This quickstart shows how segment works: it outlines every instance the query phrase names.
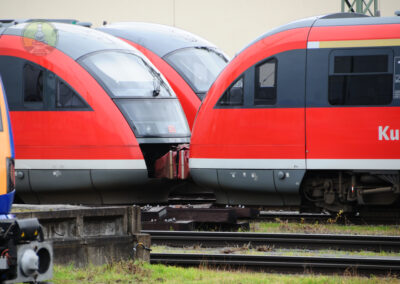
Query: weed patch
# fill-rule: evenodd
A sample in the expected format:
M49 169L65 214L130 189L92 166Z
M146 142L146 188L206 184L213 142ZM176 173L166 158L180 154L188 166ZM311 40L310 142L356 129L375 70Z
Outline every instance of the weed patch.
M275 222L252 222L250 225L250 231L254 232L277 233L296 233L319 234L344 234L367 235L400 235L400 225L365 225L337 224L335 221L336 218L332 219L328 224L321 224L317 222L313 224L305 223L300 222L300 223L289 222L288 220L282 220L276 217Z
M79 269L72 266L62 266L56 265L54 268L54 274L53 283L66 283L70 284L75 283L159 283L173 284L192 283L204 284L213 283L238 283L245 284L262 283L273 284L277 283L288 284L296 283L305 284L332 284L336 283L349 284L376 284L380 283L389 284L399 283L398 279L390 275L386 277L359 277L352 271L347 271L345 275L285 275L270 273L265 273L249 272L244 269L240 270L231 270L228 268L211 269L207 265L197 268L186 268L128 261L124 262L117 262L102 266L90 266L86 268Z

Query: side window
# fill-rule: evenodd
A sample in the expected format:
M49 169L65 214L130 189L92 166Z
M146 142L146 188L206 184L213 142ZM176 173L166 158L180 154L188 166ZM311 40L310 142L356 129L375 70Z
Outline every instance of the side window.
M12 110L24 108L24 91L23 72L23 68L26 62L20 58L8 56L0 56L0 76L1 74L5 94L4 94L7 98L9 108Z
M72 87L53 72L33 62L20 58L4 56L0 56L0 72L7 95L7 99L9 104L10 110L15 111L49 111L74 109L85 110L92 111L91 107L87 103Z
M217 105L222 106L239 106L243 105L243 96L244 92L243 85L243 77L242 75L233 85L227 89L222 97L219 101Z
M331 65L329 75L329 83L328 100L331 105L386 105L391 103L393 98L393 75L390 71L389 64L390 57L388 54L370 55L350 55L338 56L333 53L331 56Z
M257 66L256 67L256 84L254 98L254 105L272 105L276 104L277 97L276 84L276 67L277 63L276 59L271 59Z
M24 106L28 107L39 108L37 109L43 108L44 104L43 95L44 92L43 83L44 70L36 66L29 64L25 64L23 68L24 93Z
M56 103L56 107L59 108L86 108L87 106L83 101L78 94L76 94L74 90L70 87L63 81L60 79L58 79L57 90Z
M394 65L394 86L394 97L395 99L399 99L400 97L400 57L395 57L394 60L395 64Z

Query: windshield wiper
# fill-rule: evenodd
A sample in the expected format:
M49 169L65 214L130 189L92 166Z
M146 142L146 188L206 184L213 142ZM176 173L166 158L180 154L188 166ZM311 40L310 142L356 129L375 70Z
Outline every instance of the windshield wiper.
M160 94L161 89L161 85L159 80L158 78L154 78L153 83L153 88L154 86L153 92L153 96L156 97Z

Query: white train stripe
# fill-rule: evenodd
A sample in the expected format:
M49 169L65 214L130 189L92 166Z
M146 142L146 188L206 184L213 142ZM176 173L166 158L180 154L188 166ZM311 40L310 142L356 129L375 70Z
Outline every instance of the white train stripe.
M207 168L230 169L305 169L305 159L211 159L191 158L189 161L189 168Z
M400 170L400 159L309 159L305 160L301 159L209 159L191 158L189 161L189 166L193 169L197 168L222 169L311 169L325 169L329 170L334 169L374 170Z
M146 166L145 161L141 159L133 160L135 159L125 160L56 160L48 159L50 160L32 159L15 159L15 168L18 169L64 169L68 170L73 169L132 169L147 169Z
M368 170L400 170L400 159L307 159L306 161L307 165L307 169L345 169Z
M319 47L319 42L317 41L311 42L313 41L309 41L307 44L307 48L310 49L318 49Z

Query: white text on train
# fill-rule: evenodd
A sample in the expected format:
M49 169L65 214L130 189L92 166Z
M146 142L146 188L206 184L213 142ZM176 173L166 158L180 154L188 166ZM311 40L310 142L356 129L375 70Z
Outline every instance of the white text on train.
M379 140L390 141L388 140L396 141L394 140L399 140L399 129L390 129L389 126L384 126L386 127L380 126L378 127L379 139Z

